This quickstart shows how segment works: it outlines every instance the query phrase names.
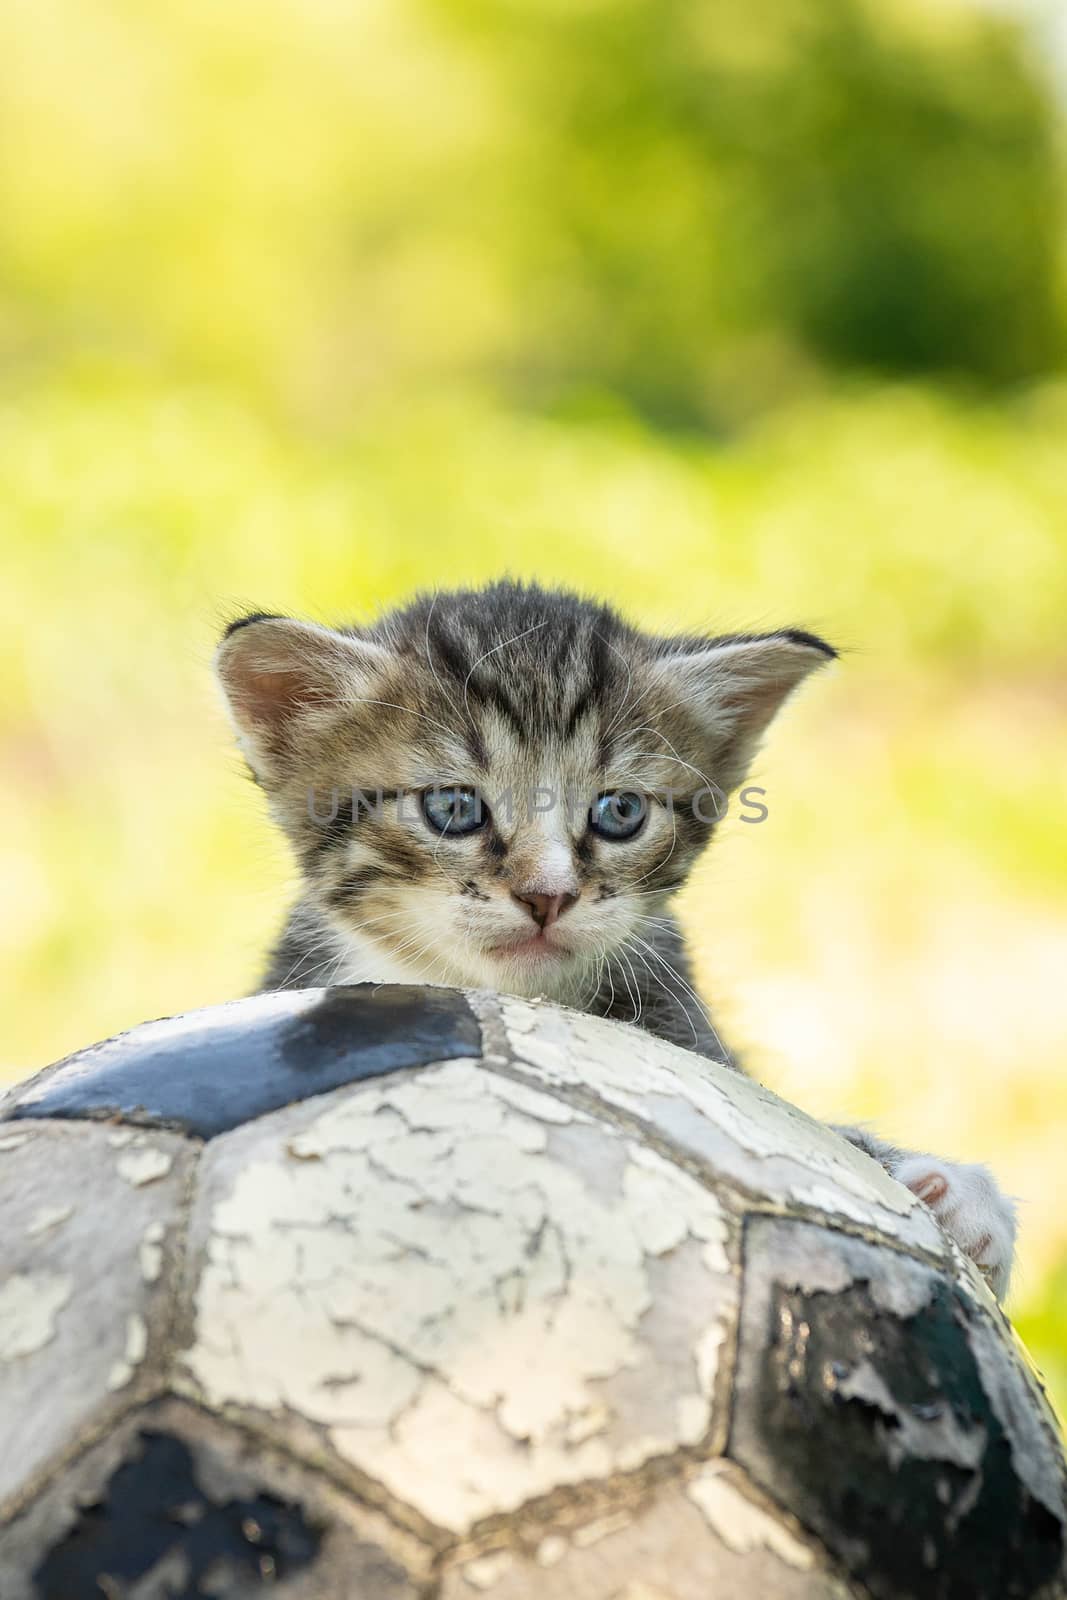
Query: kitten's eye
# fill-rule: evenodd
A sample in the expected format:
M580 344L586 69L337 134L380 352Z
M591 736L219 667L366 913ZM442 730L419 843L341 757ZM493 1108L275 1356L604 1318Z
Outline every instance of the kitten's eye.
M613 840L628 840L636 836L644 824L648 810L647 800L643 795L628 791L616 791L603 794L595 801L590 811L590 826L594 832L605 838Z
M420 799L424 818L430 828L439 833L458 836L474 832L486 824L489 817L488 808L484 805L478 792L471 788L454 786L429 789L422 792Z

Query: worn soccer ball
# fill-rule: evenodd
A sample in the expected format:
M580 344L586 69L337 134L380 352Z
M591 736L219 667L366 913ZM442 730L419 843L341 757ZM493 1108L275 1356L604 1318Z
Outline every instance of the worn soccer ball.
M0 1106L0 1591L4 1600L100 1600L277 1595L327 1600L807 1600L832 1596L996 1600L1065 1594L1065 1463L1055 1420L993 1297L924 1207L864 1155L745 1078L628 1027L525 1001L438 989L364 986L262 996L150 1024L72 1057L14 1090Z

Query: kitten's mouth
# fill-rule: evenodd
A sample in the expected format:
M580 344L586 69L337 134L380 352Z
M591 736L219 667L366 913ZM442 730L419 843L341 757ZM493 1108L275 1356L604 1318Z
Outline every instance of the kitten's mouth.
M558 942L552 934L540 932L530 935L521 935L489 946L487 953L499 959L538 962L549 960L559 960L571 954L570 950Z

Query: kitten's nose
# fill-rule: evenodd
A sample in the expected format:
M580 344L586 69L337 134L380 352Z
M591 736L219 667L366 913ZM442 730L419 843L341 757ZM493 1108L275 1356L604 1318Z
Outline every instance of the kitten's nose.
M579 898L578 893L567 893L551 894L535 892L519 893L512 891L512 897L519 903L527 907L530 915L540 928L545 929L558 920Z

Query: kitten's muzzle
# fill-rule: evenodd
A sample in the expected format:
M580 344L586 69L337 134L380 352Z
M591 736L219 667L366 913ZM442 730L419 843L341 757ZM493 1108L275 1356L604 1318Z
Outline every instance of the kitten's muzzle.
M532 892L522 894L512 891L512 898L526 908L531 917L542 931L552 926L579 898L579 893L568 893L552 894Z

